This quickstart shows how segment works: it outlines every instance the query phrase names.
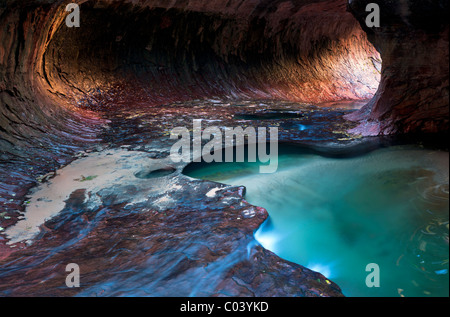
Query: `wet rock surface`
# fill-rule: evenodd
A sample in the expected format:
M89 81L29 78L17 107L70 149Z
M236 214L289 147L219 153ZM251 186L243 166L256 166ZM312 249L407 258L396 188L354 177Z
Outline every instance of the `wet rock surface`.
M320 274L298 265L287 262L259 246L252 235L267 217L267 212L262 208L250 205L243 198L245 188L225 186L221 184L191 179L179 173L182 165L177 167L177 172L149 180L117 179L98 190L76 189L69 195L61 212L40 225L39 233L26 243L18 241L12 245L12 254L2 258L0 293L4 296L165 296L341 296L339 287ZM125 171L133 175L133 168L143 162L154 168L174 168L168 159L151 159L151 153L120 149L96 152L86 155L120 155ZM64 288L66 275L65 266L69 263L79 263L82 274L82 287L78 289ZM148 160L140 161L135 158L139 155L148 156ZM83 177L83 182L93 181L92 177Z

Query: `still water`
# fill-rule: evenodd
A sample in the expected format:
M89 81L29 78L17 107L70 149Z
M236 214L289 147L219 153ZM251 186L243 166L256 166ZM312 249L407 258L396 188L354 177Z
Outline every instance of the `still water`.
M246 200L253 204L267 209L270 217L255 234L256 240L265 247L285 259L318 271L338 284L347 296L376 297L449 296L449 241L448 237L449 227L449 152L427 150L414 146L392 146L354 157L326 157L307 149L292 149L280 152L278 171L273 174L259 174L259 163L193 163L183 172L191 177L246 187ZM372 271L366 271L366 266L373 262L379 266L379 287L368 287L365 280Z

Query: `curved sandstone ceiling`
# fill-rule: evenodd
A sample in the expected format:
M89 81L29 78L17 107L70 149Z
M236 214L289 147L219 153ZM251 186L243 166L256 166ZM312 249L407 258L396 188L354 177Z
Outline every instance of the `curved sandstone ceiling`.
M65 24L67 1L34 1L9 1L1 7L0 38L1 137L14 144L17 134L25 136L39 134L37 127L49 124L57 130L86 130L85 124L71 118L69 124L59 117L68 118L65 109L71 109L71 113L86 118L86 114L74 106L79 100L98 93L105 95L118 91L124 100L131 89L141 102L158 105L166 102L210 97L231 98L259 98L317 102L351 99L369 99L375 94L379 81L380 57L353 16L346 11L346 1L339 0L329 1L198 1L76 1L80 4L81 28L68 28ZM128 102L126 107L133 107L133 103Z
M116 1L112 7L88 1L81 6L83 27L79 29L65 27L60 25L44 54L45 64L43 68L49 84L59 90L65 85L87 92L93 88L107 89L119 85L140 84L149 96L160 102L159 97L166 99L182 99L208 96L260 98L274 98L315 102L348 99L370 98L378 87L379 75L373 65L379 60L379 55L369 42L355 19L345 11L346 7L342 1L329 1L317 3L310 1L266 1L254 2L249 5L249 1L218 1L208 6L199 1L192 1L197 7L183 1L164 6L155 1L147 1L137 7L123 1Z

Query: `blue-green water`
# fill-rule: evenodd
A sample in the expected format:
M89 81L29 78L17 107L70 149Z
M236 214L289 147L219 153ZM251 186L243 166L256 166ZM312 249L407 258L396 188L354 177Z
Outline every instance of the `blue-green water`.
M449 229L448 152L432 151L410 146L396 146L377 150L357 157L341 158L329 158L307 151L299 151L279 155L279 170L273 174L259 174L259 163L220 163L191 165L184 172L191 177L210 180L232 185L244 185L247 189L246 198L251 204L267 208L270 218L255 234L255 238L266 248L283 258L320 272L338 284L346 296L381 296L390 297L407 296L449 296L448 260L449 256L448 233ZM377 263L380 269L379 286L370 288L366 285L366 277L372 272L366 272L366 266L370 263Z

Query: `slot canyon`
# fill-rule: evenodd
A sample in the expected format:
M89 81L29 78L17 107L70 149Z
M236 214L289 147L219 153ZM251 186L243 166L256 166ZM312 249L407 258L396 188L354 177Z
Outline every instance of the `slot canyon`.
M335 194L346 206L325 205L341 215L354 206L367 206L361 197L385 192L400 205L422 196L420 202L404 212L418 230L403 233L417 245L395 255L393 265L414 265L425 277L414 277L412 286L394 286L388 291L374 296L448 296L448 150L449 100L449 2L444 0L413 1L321 0L0 0L0 296L150 296L311 297L373 296L367 293L351 292L354 287L300 258L285 256L264 243L262 228L271 222L277 229L276 206L267 199L277 193L276 180L292 189L283 191L294 206L319 213L325 206L311 208L338 187L349 192ZM193 119L202 119L203 127L278 127L280 147L280 172L266 178L237 179L251 167L217 167L219 171L200 173L205 163L172 162L170 155L173 127L192 128ZM372 2L380 4L380 27L366 26L366 5ZM81 287L66 287L66 264L79 264ZM67 27L68 3L79 4L80 27ZM345 219L333 216L333 220L351 223L341 230L364 233L364 226L352 226L349 213ZM314 232L301 238L306 244L323 234L313 224ZM418 251L426 261L415 263ZM434 216L427 219L414 208ZM317 179L331 187L319 187ZM349 188L353 179L360 182Z

